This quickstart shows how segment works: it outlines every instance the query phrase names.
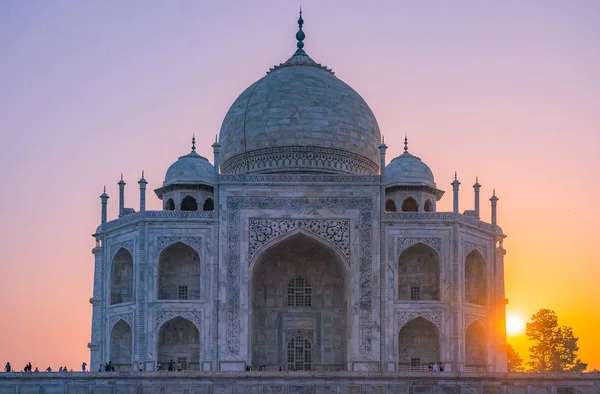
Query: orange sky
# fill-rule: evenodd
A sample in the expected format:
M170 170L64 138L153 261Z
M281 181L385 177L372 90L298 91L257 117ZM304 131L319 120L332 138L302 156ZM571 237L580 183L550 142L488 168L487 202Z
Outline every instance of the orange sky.
M110 218L115 218L118 197L116 184L122 171L126 181L126 205L138 209L137 179L144 168L149 191L160 186L166 169L178 156L188 153L191 134L195 133L199 153L212 159L210 145L230 104L248 86L293 53L297 4L275 1L256 1L251 4L190 2L96 3L65 2L58 4L9 1L0 3L0 132L1 225L0 230L0 362L10 361L19 369L28 361L42 368L64 365L77 369L89 356L93 262L91 235L99 223L102 186L107 185ZM489 220L489 197L494 186L499 197L498 222L506 234L506 291L509 302L507 312L528 318L541 308L555 309L561 324L571 325L579 339L581 360L600 370L600 315L596 249L600 212L593 203L600 192L600 73L600 4L596 2L529 1L482 4L477 1L413 2L303 1L307 53L334 70L335 74L359 92L373 109L389 149L388 160L401 153L403 135L408 134L410 151L424 160L434 171L438 187L447 191L437 210L451 211L451 182L456 169L461 183L460 211L473 207L472 185L477 175L482 186L482 217ZM527 346L520 338L508 338L524 356ZM148 209L160 209L159 201L150 193Z

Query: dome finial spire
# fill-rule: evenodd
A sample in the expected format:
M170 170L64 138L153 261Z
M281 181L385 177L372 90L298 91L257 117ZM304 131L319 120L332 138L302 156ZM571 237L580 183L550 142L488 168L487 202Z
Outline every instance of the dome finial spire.
M405 135L404 144L404 151L407 152L408 150L408 144L407 135Z
M302 11L300 6L300 10L298 22L299 29L297 33L296 34L296 39L298 40L297 44L297 48L298 48L295 53L295 55L306 55L306 54L303 49L304 45L303 41L305 38L305 34L302 29L302 28L304 21L302 17Z
M193 134L192 143L192 151L195 152L195 134Z

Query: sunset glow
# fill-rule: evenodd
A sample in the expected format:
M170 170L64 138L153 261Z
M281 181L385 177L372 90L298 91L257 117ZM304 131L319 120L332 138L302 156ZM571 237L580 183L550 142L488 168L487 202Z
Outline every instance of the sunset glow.
M526 323L524 318L518 315L507 315L506 320L506 328L508 336L513 336L521 334L525 332L525 325Z

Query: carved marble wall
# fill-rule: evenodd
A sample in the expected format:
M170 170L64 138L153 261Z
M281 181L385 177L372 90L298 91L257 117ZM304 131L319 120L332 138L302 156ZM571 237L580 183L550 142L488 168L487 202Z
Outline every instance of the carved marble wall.
M166 369L170 360L172 360L177 364L180 360L186 359L182 369L198 370L200 365L200 336L199 331L195 324L188 320L181 317L175 317L162 325L159 330L158 335L158 357L157 362L161 364L164 369Z
M254 365L262 364L286 367L288 342L296 336L289 333L299 330L311 333L303 336L312 340L312 364L344 365L346 363L347 335L346 315L347 311L346 278L344 264L331 247L300 233L287 238L272 246L261 254L256 262L252 282L252 361Z
M486 305L487 301L487 282L486 267L484 259L478 251L474 250L468 254L465 260L465 279L464 291L465 297L465 302L478 305Z
M200 299L200 259L198 254L192 247L180 242L178 242L166 248L160 255L158 283L158 299L168 299L172 300L179 299Z
M440 262L439 256L434 249L421 243L418 243L404 250L400 256L398 263L398 300L424 300L428 301L440 299Z
M111 270L111 276L110 305L129 302L133 302L133 258L130 252L123 248L118 251L113 260Z
M440 353L440 334L438 328L432 323L420 317L418 317L403 325L399 333L399 338L398 343L399 347L398 354L398 365L407 367L411 366L411 359L414 361L412 367L424 366L431 362L437 362L441 361Z
M124 320L119 320L112 329L111 333L110 348L110 359L109 359L118 371L128 371L131 369L133 344L132 331L131 327Z

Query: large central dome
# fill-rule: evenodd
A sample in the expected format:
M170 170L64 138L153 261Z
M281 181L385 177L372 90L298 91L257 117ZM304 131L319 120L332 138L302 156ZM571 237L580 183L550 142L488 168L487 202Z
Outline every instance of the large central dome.
M262 78L246 89L231 106L223 122L220 133L221 153L220 163L222 173L318 173L341 174L377 174L379 170L378 164L380 137L378 124L370 108L361 96L349 86L335 76L331 71L312 60L303 50L302 18L299 19L298 51L287 61L273 68Z

